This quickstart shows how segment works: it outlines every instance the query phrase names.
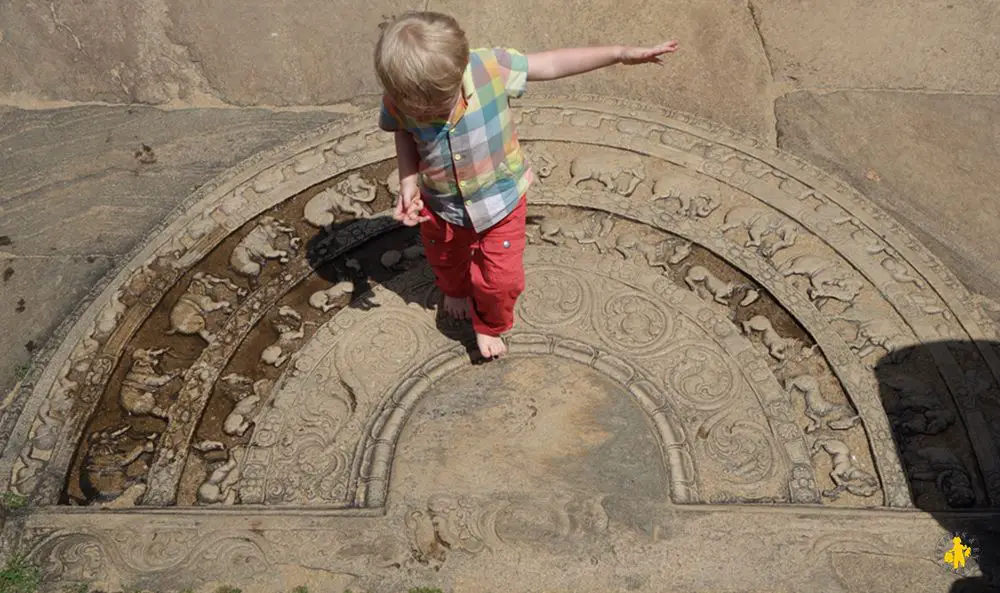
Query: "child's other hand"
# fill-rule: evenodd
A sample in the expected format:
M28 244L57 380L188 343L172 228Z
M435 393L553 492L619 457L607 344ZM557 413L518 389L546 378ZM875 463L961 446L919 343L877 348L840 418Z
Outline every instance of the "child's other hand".
M421 215L424 205L421 198L419 189L415 183L401 183L400 191L393 214L394 219L400 221L407 226L415 226L431 219Z
M631 65L649 63L662 63L660 56L666 53L674 53L678 48L678 43L675 39L650 48L632 47L625 47L622 51L621 64Z

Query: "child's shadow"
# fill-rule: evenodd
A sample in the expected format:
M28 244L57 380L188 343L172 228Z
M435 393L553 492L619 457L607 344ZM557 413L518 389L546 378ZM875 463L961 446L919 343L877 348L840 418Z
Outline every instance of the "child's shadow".
M419 232L416 228L399 225L389 217L382 215L363 220L350 220L335 224L314 234L307 242L306 256L312 269L331 286L347 281L353 285L349 308L371 311L381 306L373 300L372 289L377 285L393 291L408 305L415 304L435 310L435 323L438 330L448 338L462 344L465 348L473 365L486 362L479 352L470 321L455 319L445 314L441 302L441 296L435 287L433 301L418 300L412 293L396 289L399 284L389 281L394 277L420 266L428 266L422 254L417 257L403 257L404 250L420 244ZM361 229L363 224L369 229L385 229L355 247L342 248L352 237L361 236L354 232ZM386 256L387 252L397 252L401 261L393 263L394 255Z

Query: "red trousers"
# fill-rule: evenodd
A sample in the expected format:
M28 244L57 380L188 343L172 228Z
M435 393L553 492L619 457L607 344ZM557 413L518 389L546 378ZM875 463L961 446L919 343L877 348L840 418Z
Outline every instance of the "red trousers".
M510 330L513 325L515 303L525 286L523 255L526 243L526 198L522 196L518 205L509 215L492 227L482 232L446 222L425 207L423 215L432 218L421 224L421 232L427 260L435 274L437 286L446 296L471 299L473 329L480 334L498 336Z

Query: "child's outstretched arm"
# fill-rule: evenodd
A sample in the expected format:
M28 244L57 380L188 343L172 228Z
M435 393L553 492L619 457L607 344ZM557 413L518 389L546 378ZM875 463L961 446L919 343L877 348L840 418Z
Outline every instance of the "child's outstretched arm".
M584 73L619 63L624 64L661 63L659 56L676 51L678 45L677 41L669 41L654 47L646 48L623 46L614 46L567 48L551 50L528 55L528 71L527 80L532 81L540 81L553 80Z

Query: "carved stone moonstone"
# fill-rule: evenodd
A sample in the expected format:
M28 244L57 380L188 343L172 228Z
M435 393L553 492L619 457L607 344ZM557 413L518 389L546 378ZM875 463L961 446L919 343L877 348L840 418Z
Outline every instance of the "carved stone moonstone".
M723 573L734 556L753 564L746 590L810 590L810 583L835 581L874 551L916 573L943 533L930 517L899 510L984 510L1000 506L1000 422L999 359L985 341L998 336L967 291L910 235L848 186L789 156L688 116L631 105L545 99L527 100L512 113L538 179L530 191L526 280L505 360L472 365L469 325L446 319L416 229L399 227L389 215L398 193L392 136L376 129L376 113L350 118L245 163L204 188L107 286L69 330L40 380L13 399L0 426L9 435L0 464L0 487L26 496L45 512L29 514L5 533L56 581L99 583L107 590L148 583L166 591L197 587L192 575L219 582L262 582L295 566L324 581L316 590L405 590L413 574L435 585L479 583L486 589L666 590L649 576L668 566L679 591ZM598 576L584 586L560 581L551 566ZM529 567L524 574L508 569L515 558ZM629 568L603 573L590 569L603 564Z

